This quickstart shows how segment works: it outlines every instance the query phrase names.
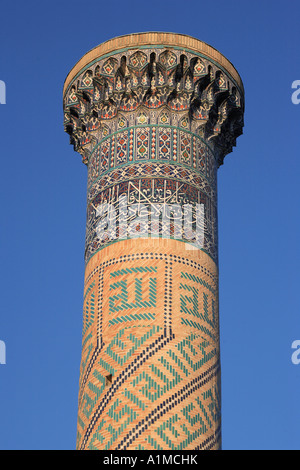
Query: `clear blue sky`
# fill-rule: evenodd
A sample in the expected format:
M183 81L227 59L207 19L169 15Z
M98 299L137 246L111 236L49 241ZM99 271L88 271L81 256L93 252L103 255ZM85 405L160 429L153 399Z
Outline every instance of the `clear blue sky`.
M167 31L188 34L206 42L219 50L235 65L243 80L246 92L245 129L232 154L228 155L219 171L220 303L223 428L223 449L300 449L300 367L291 363L291 343L300 338L299 293L299 193L300 105L291 104L292 82L300 79L300 0L203 1L195 0L110 2L90 1L40 1L27 0L1 3L0 54L0 77L7 85L7 105L0 105L1 205L0 229L1 259L0 339L6 342L8 364L0 366L0 449L75 449L77 401L81 347L86 193L86 169L63 131L62 90L65 76L83 54L100 43L116 36L140 31Z

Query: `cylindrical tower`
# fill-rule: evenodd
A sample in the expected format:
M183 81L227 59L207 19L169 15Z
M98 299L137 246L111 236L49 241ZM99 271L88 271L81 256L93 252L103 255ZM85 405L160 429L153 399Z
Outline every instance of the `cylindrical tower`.
M182 450L219 449L221 445L219 325L218 312L217 170L227 153L231 152L243 127L244 95L242 81L232 64L215 49L196 39L180 34L151 32L127 35L107 41L86 54L69 73L64 86L65 129L88 169L87 214L82 353L80 376L77 449L113 450Z

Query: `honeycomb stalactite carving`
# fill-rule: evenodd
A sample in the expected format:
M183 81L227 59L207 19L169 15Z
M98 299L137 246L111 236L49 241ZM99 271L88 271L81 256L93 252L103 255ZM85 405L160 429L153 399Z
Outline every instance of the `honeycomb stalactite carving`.
M203 137L214 145L218 152L218 165L222 164L225 155L231 151L236 142L236 138L242 133L244 105L242 94L229 76L207 60L188 54L189 58L185 55L162 50L154 52L146 51L128 52L124 55L101 60L79 76L70 86L65 96L65 129L70 136L74 149L82 155L83 162L87 163L92 150L99 140L103 127L122 113L126 115L143 108L150 116L164 106L171 112L186 115L190 129L194 130L200 127Z

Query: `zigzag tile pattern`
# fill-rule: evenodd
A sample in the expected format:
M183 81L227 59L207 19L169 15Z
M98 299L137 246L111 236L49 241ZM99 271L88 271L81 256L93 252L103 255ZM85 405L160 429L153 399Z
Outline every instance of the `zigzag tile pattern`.
M131 239L103 249L98 260L93 258L87 269L85 303L93 287L101 286L95 304L96 318L84 332L79 401L78 438L77 449L125 449L164 449L177 450L220 447L220 376L217 289L217 268L214 262L202 251L199 260L179 242L172 240L152 240L150 250L147 240L140 240L137 246ZM126 255L117 256L116 246L119 253L126 252ZM107 384L107 376L111 376L111 383ZM177 255L172 254L175 247ZM110 258L112 251L115 256Z

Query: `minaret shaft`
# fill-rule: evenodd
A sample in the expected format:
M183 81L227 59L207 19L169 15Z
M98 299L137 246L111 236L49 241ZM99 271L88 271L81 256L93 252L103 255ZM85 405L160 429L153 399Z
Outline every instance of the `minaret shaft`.
M204 43L188 36L165 33L141 33L111 40L88 52L68 75L64 89L65 129L88 169L87 220L85 257L86 264L83 313L83 335L80 377L77 449L127 450L160 449L166 450L217 449L221 447L221 419L218 282L217 191L217 170L241 133L243 125L243 85L235 69L219 52Z

